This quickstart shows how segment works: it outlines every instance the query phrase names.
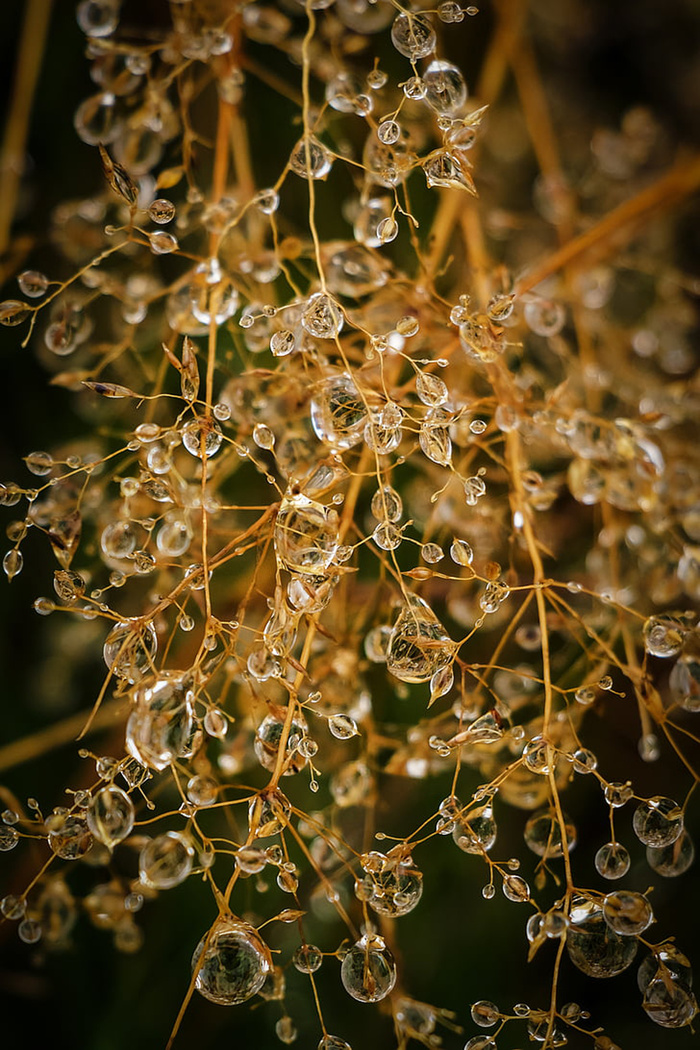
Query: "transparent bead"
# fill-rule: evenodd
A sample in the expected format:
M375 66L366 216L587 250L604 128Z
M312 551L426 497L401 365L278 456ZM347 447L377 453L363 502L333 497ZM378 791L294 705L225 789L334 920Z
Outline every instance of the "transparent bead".
M106 665L115 676L136 684L153 669L153 661L157 648L157 636L153 623L139 620L119 622L113 627L104 643L103 654Z
M223 438L219 425L212 419L207 417L193 419L184 425L181 431L183 445L192 456L202 459L211 457L216 454L221 446Z
M292 960L293 965L299 972L306 973L314 973L319 969L323 961L323 954L315 945L303 944L297 948L293 955Z
M256 930L248 924L232 918L221 918L202 939L196 949L192 961L192 970L195 975L195 987L199 993L212 1002L222 1005L236 1005L244 1002L260 991L273 965L268 948Z
M615 880L621 878L628 872L630 865L630 857L626 848L619 843L609 842L600 847L595 856L595 865L598 872L604 879Z
M503 893L506 898L515 902L525 902L530 899L530 889L527 881L520 876L516 875L505 875L503 882Z
M18 283L21 293L30 298L39 298L45 294L49 284L48 278L42 273L32 270L26 270L21 273L18 278Z
M426 89L426 99L439 114L455 117L463 106L467 97L467 88L462 74L458 67L449 62L435 59L429 65L423 75L424 82Z
M87 812L87 820L88 826L94 837L110 849L129 835L133 827L135 817L134 806L129 796L121 789L113 784L98 790Z
M665 877L676 877L685 873L693 864L695 853L693 840L685 829L674 842L662 847L648 846L646 850L646 859L652 870Z
M126 735L127 750L141 764L155 770L165 769L173 760L187 755L194 728L194 696L191 676L187 673L176 671L162 671L154 682L140 687L133 693L133 708L127 724Z
M317 180L324 179L332 168L333 157L323 145L311 134L297 143L292 152L289 163L291 171L303 178Z
M500 1015L498 1008L493 1002L482 1000L473 1004L470 1011L472 1021L481 1027L492 1027L498 1022Z
M367 409L352 378L346 374L340 374L324 382L312 398L310 406L311 422L316 436L332 447L343 450L350 448L361 441L367 416Z
M562 828L555 810L549 809L544 809L535 813L527 822L524 833L525 843L536 855L548 859L563 856L564 850ZM564 814L567 848L569 852L575 847L577 839L576 829L571 820Z
M153 839L142 849L139 859L140 878L143 883L156 889L169 889L185 881L191 872L194 856L194 850L188 838L178 832L169 831Z
M289 570L303 574L318 574L328 569L332 562L338 546L338 517L336 511L301 495L287 496L282 500L276 520L274 536L275 548L278 558Z
M667 615L653 616L646 620L643 629L644 646L647 652L651 655L662 658L667 658L677 655L681 650L686 632L685 625L679 617Z
M5 918L15 921L22 919L26 911L27 903L25 898L14 895L6 895L0 902L0 910Z
M636 936L644 932L654 920L653 911L646 897L640 893L620 890L609 894L604 898L602 906L604 920L613 931L623 936Z
M317 293L311 296L301 315L301 322L306 331L315 338L326 339L335 339L342 329L344 320L342 311L332 298L328 295L323 293Z
M492 806L490 804L471 810L463 816L456 815L452 832L453 839L457 846L466 853L475 854L482 854L490 850L497 840L497 825L494 818Z
M626 804L633 796L634 792L632 786L629 782L612 782L605 785L604 792L604 796L607 803L614 808L619 808Z
M429 55L434 51L436 44L436 34L429 20L425 16L402 13L396 17L392 25L391 38L395 48L404 56L414 62Z
M151 252L158 255L165 254L169 254L177 250L179 246L177 238L174 235L164 231L154 231L148 235Z
M682 834L684 824L682 811L676 802L671 799L660 796L656 796L640 804L635 811L633 818L633 828L638 838L644 845L658 848L670 845Z
M387 668L394 677L406 682L418 682L429 681L436 672L451 662L454 648L452 641L442 625L425 601L417 596L409 594L407 602L400 613L392 630L387 653Z
M569 917L570 922L566 943L567 951L572 963L586 975L601 978L616 976L631 964L636 954L637 942L635 938L621 936L611 929L604 920L602 907L589 898L577 896L572 901Z
M174 219L176 214L175 205L170 201L164 198L160 198L153 201L148 208L148 214L152 221L160 225L166 224Z
M65 815L53 816L46 822L49 829L48 843L51 849L59 857L66 860L77 860L86 854L93 845L93 836L88 828L86 820L82 817L64 814Z
M393 988L396 980L396 967L391 953L380 938L365 935L345 954L341 966L341 978L343 985L350 996L358 1001L370 1003L379 1001L386 997Z

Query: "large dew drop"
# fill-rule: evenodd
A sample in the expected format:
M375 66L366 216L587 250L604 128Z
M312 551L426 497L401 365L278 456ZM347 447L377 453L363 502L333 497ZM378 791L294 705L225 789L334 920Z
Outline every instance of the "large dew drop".
M396 969L393 957L380 937L364 936L344 956L341 967L341 980L349 995L360 1002L373 1003L385 998L393 988L396 980Z
M330 566L338 545L338 519L336 511L301 494L287 496L282 500L277 517L274 536L275 548L279 560L289 570L304 574L320 574Z
M387 653L387 667L390 673L402 681L412 683L429 681L435 673L450 664L455 647L445 629L425 601L416 595L409 596L392 630Z
M621 936L609 927L604 918L602 907L589 898L578 896L572 902L570 914L570 925L567 933L566 948L572 963L584 973L592 977L605 978L612 977L624 971L632 962L636 954L637 942L634 937Z
M202 938L193 955L192 966L197 991L210 1001L222 1005L236 1005L244 1002L260 991L273 965L268 948L256 930L248 924L232 918L218 920L211 931Z
M157 647L157 637L153 623L137 620L117 622L105 640L103 652L105 662L110 670L115 676L133 683L139 682L152 668L152 663Z
M126 731L126 746L130 754L143 765L156 770L164 770L174 759L187 755L194 726L194 698L191 675L177 671L163 671L153 683L139 688L134 692L134 707L128 719Z
M94 837L111 849L116 844L126 838L132 830L135 817L133 804L126 792L113 784L101 789L95 796L87 813L87 824Z
M349 375L340 374L325 381L312 399L310 408L312 426L317 437L333 448L345 450L357 444L362 438L367 417L367 408L360 395L355 384Z
M179 832L169 831L151 840L140 853L139 866L141 880L147 885L157 889L168 889L180 884L189 876L193 865L194 850L188 838Z

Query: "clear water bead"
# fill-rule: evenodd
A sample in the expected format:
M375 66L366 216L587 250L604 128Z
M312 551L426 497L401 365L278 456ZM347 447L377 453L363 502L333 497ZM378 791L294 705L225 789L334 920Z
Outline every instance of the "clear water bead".
M601 978L613 977L622 972L631 964L636 954L637 942L634 937L623 937L610 928L604 919L602 907L591 899L583 896L577 896L572 899L569 917L569 929L567 934L566 947L571 962L586 975Z
M43 273L32 270L26 270L21 273L18 278L18 283L21 293L30 298L39 298L45 294L49 284L49 280Z
M396 17L392 25L391 38L395 48L404 56L414 62L429 55L435 50L436 42L436 34L429 20L425 16L402 13Z
M214 419L207 417L191 419L182 427L181 434L183 445L192 456L200 459L209 458L216 454L221 446L223 438L221 429Z
M94 840L84 817L67 814L51 815L46 823L49 830L48 842L51 849L59 857L66 860L78 860L92 848Z
M433 675L451 662L454 650L454 646L448 634L427 603L420 597L409 594L392 630L387 651L387 668L394 677L406 682L418 682L429 681Z
M604 920L613 931L623 936L637 936L644 932L654 920L653 909L644 894L621 890L610 893L604 898L602 906Z
M308 135L297 143L292 151L289 162L290 169L299 176L306 179L320 180L325 178L331 169L333 161L333 157L317 138L312 135Z
M134 806L129 796L121 789L114 785L108 785L98 791L87 811L87 822L90 830L96 839L111 849L130 834L133 827L135 817Z
M119 3L115 0L81 0L77 7L76 16L79 27L87 36L100 38L111 35L117 27L119 22Z
M498 1008L494 1003L486 1000L481 1000L472 1005L470 1013L473 1022L481 1027L492 1027L498 1022L500 1015Z
M253 926L233 918L221 918L201 940L193 955L192 966L197 991L209 1001L222 1005L236 1005L246 1001L259 992L272 968L272 960L267 946Z
M626 848L619 843L609 842L600 847L595 856L595 867L599 874L604 878L611 880L622 878L629 871L630 863L630 855Z
M152 221L159 225L167 224L175 218L176 212L175 205L169 200L164 198L160 198L153 201L148 208L148 214Z
M467 87L463 76L458 67L447 61L435 59L429 65L423 75L424 83L426 87L426 99L437 113L451 117L456 116L463 107L467 97Z
M135 619L128 621L120 621L112 628L104 643L103 654L106 665L115 676L136 684L153 669L153 661L157 648L157 637L154 624Z
M316 293L309 298L308 302L301 315L301 322L306 331L315 338L326 339L335 339L343 328L344 317L341 309L330 296L324 293Z
M303 574L319 574L330 567L338 546L338 516L336 511L301 494L285 496L280 505L275 526L274 537L275 549L279 560L289 570Z
M396 966L392 955L381 938L365 935L344 955L341 966L341 979L344 987L350 996L360 1002L371 1003L384 999L392 990L396 981Z
M333 448L344 450L352 447L362 440L367 414L367 408L352 378L348 374L342 373L324 381L312 397L310 407L311 423L316 436Z
M176 671L162 671L154 681L140 687L133 693L133 707L127 723L126 744L128 752L141 764L155 770L165 769L172 761L187 754L189 742L194 730L194 694L192 690L192 678L188 673Z
M140 878L143 883L156 889L169 889L185 881L191 872L194 858L194 850L189 839L179 832L169 831L153 839L142 849L139 859Z
M669 658L678 654L681 650L687 629L680 616L665 615L653 616L646 620L643 629L643 635L645 650L651 655L662 658Z
M681 834L674 842L662 847L647 846L646 855L647 862L653 871L665 877L676 877L682 875L690 868L694 861L695 851L693 840L687 831L683 830Z
M660 796L656 796L640 804L635 811L633 818L633 828L638 838L644 845L654 847L662 847L667 846L676 841L682 833L684 824L683 814L677 803L671 799Z

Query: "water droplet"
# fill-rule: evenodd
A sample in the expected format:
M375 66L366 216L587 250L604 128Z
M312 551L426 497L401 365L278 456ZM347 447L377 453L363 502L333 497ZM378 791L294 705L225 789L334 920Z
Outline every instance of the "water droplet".
M425 601L415 595L408 595L408 600L400 613L392 630L387 653L387 667L390 673L402 681L411 682L429 681L435 673L451 662L455 647L445 629Z
M506 898L515 902L527 902L530 898L530 888L526 880L517 875L505 875L503 882L503 893Z
M350 996L361 1002L375 1003L386 997L393 988L396 980L396 969L393 957L380 938L365 935L345 954L341 966L341 978L343 985Z
M362 438L367 415L367 409L352 378L346 374L339 374L323 382L311 401L310 410L312 426L317 437L334 448L347 449L358 443Z
M297 970L302 973L314 973L321 967L323 960L323 955L319 948L314 945L304 944L298 947L294 953L292 959L292 963Z
M193 955L192 966L197 991L210 1001L222 1005L236 1005L246 1001L259 992L272 968L271 956L265 943L255 929L247 923L231 918L222 918L215 923L211 931L202 938Z
M112 629L105 640L103 652L106 665L115 676L133 683L138 682L153 669L153 661L157 648L157 636L153 623L135 619L127 621L120 621Z
M9 582L22 571L23 565L23 556L20 550L15 548L8 551L3 558L3 568Z
M211 457L217 453L223 440L221 429L216 421L209 417L200 417L191 420L182 427L181 433L183 445L192 456L202 459Z
M460 849L467 853L474 854L483 854L491 849L495 843L497 836L497 825L494 818L492 805L489 804L469 811L463 815L456 814L452 831L453 840Z
M176 212L175 205L169 200L164 198L160 198L153 201L148 208L148 214L152 221L160 225L167 224L175 218Z
M662 847L648 846L646 852L647 863L656 872L665 877L676 877L685 873L693 863L695 852L693 840L687 831L683 830L681 834L674 842Z
M470 1011L473 1022L481 1027L492 1027L497 1023L500 1018L500 1014L496 1005L490 1001L482 1000L473 1004Z
M169 889L185 881L191 872L194 856L194 850L188 838L178 832L169 831L151 840L142 850L139 857L139 869L142 882L146 885L159 889Z
M332 168L333 157L317 138L312 135L308 135L297 143L292 151L289 162L291 171L301 177L306 179L310 178L316 180L324 179Z
M563 840L562 829L556 812L552 809L542 809L535 813L526 823L524 834L526 844L536 855L548 859L563 856ZM567 848L569 852L575 847L577 839L576 829L570 818L564 813Z
M127 724L126 741L127 750L142 765L158 770L166 768L175 758L184 756L188 751L188 745L194 729L194 699L191 676L183 672L163 670L152 684L138 688L133 695L133 708Z
M435 59L428 66L423 75L426 91L426 98L430 105L440 114L451 116L456 116L465 103L467 96L467 87L463 76L458 67L449 62Z
M48 842L50 847L55 854L65 860L76 860L85 855L93 845L93 837L88 828L86 820L82 817L63 814L58 816L54 815L47 820L47 826L49 830Z
M177 250L179 246L177 238L172 234L161 230L157 230L148 235L151 252L154 254L168 254Z
M328 726L330 731L333 736L339 739L348 739L359 734L358 728L354 719L347 715L343 714L336 714L328 718Z
M613 880L621 878L628 872L630 865L630 857L626 848L619 843L609 842L600 847L595 856L595 865L599 874L606 879Z
M604 790L604 796L607 803L614 808L619 808L626 804L633 796L634 792L631 783L628 781L624 783L620 782L611 782L605 785Z
M338 546L338 517L336 511L310 499L302 494L285 496L280 505L275 526L274 540L277 557L286 568L302 574L318 574L328 569L332 562Z
M135 816L133 803L128 795L120 788L113 784L99 789L87 811L87 824L94 837L110 849L129 835L133 827Z
M591 899L581 896L575 896L572 901L569 917L570 923L566 943L567 951L572 963L580 970L587 975L600 978L612 977L622 972L631 964L636 954L637 942L635 938L621 936L611 929L604 920L602 908Z
M682 647L686 632L685 625L680 617L666 614L667 615L653 616L646 620L643 629L644 646L647 652L651 655L662 658L667 658L677 655Z
M21 273L18 278L18 283L21 293L30 298L39 298L45 294L49 284L49 280L43 273L32 270L26 270Z
M636 936L644 932L654 920L652 908L644 894L621 890L610 893L604 898L602 906L604 920L613 931L623 936Z
M660 796L656 796L640 804L635 811L633 818L633 828L638 838L644 845L654 847L662 847L667 846L674 842L682 833L684 824L682 811L676 802L671 799Z
M392 25L391 34L392 42L400 54L414 62L429 55L435 50L436 42L436 34L429 20L425 16L402 13L396 17Z

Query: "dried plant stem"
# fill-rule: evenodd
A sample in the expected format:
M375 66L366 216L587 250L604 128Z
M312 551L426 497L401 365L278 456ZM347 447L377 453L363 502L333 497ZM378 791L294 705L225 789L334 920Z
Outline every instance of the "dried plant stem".
M516 293L520 295L537 287L540 283L583 255L596 249L596 258L604 258L619 248L618 233L629 237L637 225L648 218L666 211L694 193L700 188L700 156L695 155L688 160L681 161L650 186L616 208L589 229L547 257L537 266L518 280L516 286Z
M43 58L53 0L28 0L26 8L9 113L0 153L0 254L5 252L9 243L10 230L15 210L18 192L24 164L24 157L32 105Z

